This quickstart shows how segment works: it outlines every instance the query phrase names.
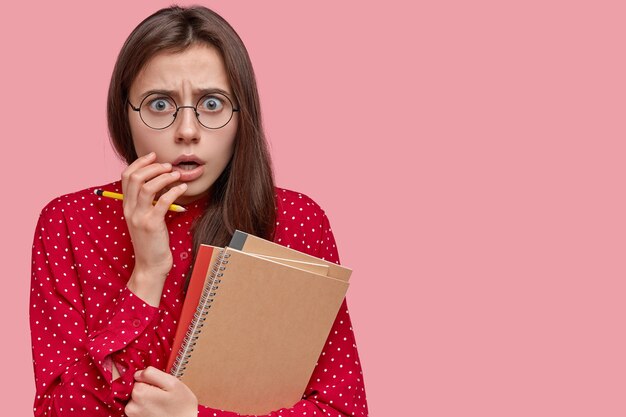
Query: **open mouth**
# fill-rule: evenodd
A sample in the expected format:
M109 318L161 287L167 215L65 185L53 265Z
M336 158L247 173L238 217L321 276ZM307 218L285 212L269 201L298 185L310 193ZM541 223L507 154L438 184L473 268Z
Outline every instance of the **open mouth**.
M204 164L193 161L183 161L173 166L173 171L177 171L181 173L179 179L182 182L187 182L195 180L201 177L204 172L205 167Z
M198 167L199 165L198 163L191 161L187 161L189 162L182 162L174 166L177 167L184 171L190 171Z

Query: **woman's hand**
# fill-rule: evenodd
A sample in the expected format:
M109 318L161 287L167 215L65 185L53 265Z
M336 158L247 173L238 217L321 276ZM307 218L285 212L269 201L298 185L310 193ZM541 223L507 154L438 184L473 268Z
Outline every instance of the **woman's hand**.
M160 302L161 294L165 280L174 263L169 244L169 236L165 221L165 216L170 205L185 192L187 185L183 183L162 192L180 178L180 172L173 171L170 163L161 164L155 162L156 155L151 153L137 159L122 172L122 185L124 196L123 204L125 217L133 245L135 257L135 267L127 285L135 294L151 305L158 306ZM158 193L162 193L157 199Z
M128 417L160 417L164 416L173 417L196 417L198 412L198 402L196 397L192 391L182 382L172 375L163 372L153 367L149 367L135 373L135 384L131 395L131 399L125 407L125 412Z

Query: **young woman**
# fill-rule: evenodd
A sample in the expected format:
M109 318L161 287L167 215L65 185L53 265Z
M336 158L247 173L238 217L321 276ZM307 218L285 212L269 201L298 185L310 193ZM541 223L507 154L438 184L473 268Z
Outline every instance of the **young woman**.
M36 416L234 416L227 410L217 410L199 404L193 392L180 381L164 371L184 298L185 283L196 249L201 242L225 247L236 228L325 259L340 262L325 211L305 195L274 187L270 161L261 124L259 101L253 70L245 47L230 25L209 9L173 7L161 10L146 19L132 32L120 52L111 80L108 99L108 124L115 151L128 163L120 181L63 196L46 205L41 214L34 237L30 314L36 389L34 409ZM348 312L344 301L302 400L288 409L274 411L271 416L367 416L367 409L362 374ZM94 195L95 188L124 193L123 202ZM173 202L188 209L180 214L167 210Z

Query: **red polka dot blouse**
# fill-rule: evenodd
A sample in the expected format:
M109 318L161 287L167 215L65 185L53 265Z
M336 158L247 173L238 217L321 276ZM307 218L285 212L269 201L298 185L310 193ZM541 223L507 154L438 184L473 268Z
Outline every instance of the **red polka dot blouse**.
M185 213L169 212L166 217L174 263L164 287L159 308L150 306L125 287L134 266L134 254L120 201L96 196L91 188L55 199L42 210L36 229L33 243L30 319L36 390L34 416L121 416L132 391L134 371L151 366L164 370L169 355L184 297L182 288L192 261L192 237L190 229L194 219L202 213L204 203L187 204ZM290 408L273 411L269 416L367 416L368 412L361 368L347 307L344 300L302 400ZM303 194L276 188L277 214L275 242L339 264L339 259L333 235L326 214L315 202ZM200 405L199 416L232 417L234 413ZM98 188L121 193L120 181ZM120 367L121 377L112 382L112 362Z

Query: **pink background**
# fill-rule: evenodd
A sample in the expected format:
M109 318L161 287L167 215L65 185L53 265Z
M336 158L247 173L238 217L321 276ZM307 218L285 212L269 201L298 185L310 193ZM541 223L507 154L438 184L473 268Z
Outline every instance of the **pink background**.
M624 176L626 77L624 9L619 1L527 1L337 2L326 1L206 2L233 24L246 43L256 68L278 185L307 193L325 207L333 225L343 262L355 270L349 297L372 416L622 416L626 414L625 266L625 219ZM109 147L105 123L105 92L118 49L135 24L170 0L145 2L13 2L1 12L2 80L3 181L2 252L5 282L0 301L3 339L3 410L10 401L13 416L30 416L34 391L27 315L31 240L38 212L54 196L117 179L121 168Z

